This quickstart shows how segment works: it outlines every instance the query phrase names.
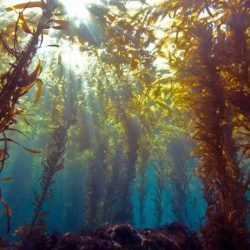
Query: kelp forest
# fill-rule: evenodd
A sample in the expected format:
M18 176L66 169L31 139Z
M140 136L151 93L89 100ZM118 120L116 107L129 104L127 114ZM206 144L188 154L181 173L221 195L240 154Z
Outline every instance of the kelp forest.
M250 0L33 0L0 0L0 249L11 250L242 250L250 250L250 192L250 27Z

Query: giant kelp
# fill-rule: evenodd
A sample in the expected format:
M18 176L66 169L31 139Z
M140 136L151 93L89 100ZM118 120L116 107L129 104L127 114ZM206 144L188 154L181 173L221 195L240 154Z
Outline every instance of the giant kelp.
M51 200L53 193L53 185L55 181L55 176L58 172L62 170L64 166L64 156L67 139L68 130L73 123L74 112L71 112L70 115L66 111L69 107L68 108L69 101L67 99L71 97L70 93L70 89L66 86L62 89L56 86L54 91L57 96L61 96L61 98L55 100L54 107L56 107L52 109L52 130L50 138L49 136L47 155L45 159L41 162L42 168L42 172L40 180L40 190L34 193L34 210L32 218L30 224L27 225L18 230L18 234L24 239L25 245L29 245L30 238L37 237L44 232L47 228L45 220L45 216L47 215L47 211L44 211L44 207L47 202ZM59 76L59 80L63 85L64 81L60 75L62 69L62 65L58 65ZM72 104L71 109L75 108Z
M17 123L16 116L21 115L25 112L21 109L16 107L20 97L26 93L35 84L37 83L38 89L36 101L39 99L41 86L41 80L37 79L42 69L42 63L39 62L33 73L29 74L28 71L30 65L39 45L44 31L51 20L55 8L55 4L52 0L43 5L43 11L36 28L32 33L28 28L27 24L23 15L24 10L29 7L29 3L20 7L23 11L19 13L15 28L11 31L13 35L13 48L9 46L10 40L9 35L2 31L0 35L1 44L9 55L14 58L14 63L11 63L11 67L6 72L1 75L0 102L0 127L1 141L3 145L1 149L1 161L0 170L2 171L6 160L8 159L8 143L11 142L17 143L12 139L7 137L6 132L9 130L14 130L11 126L16 123ZM32 36L25 46L21 45L18 36L19 22L20 23L23 31L31 34ZM28 151L32 153L37 153L37 151L23 147ZM9 41L6 41L6 36ZM15 131L19 132L19 130L15 130Z
M4 141L9 141L4 136L4 132L10 128L10 126L16 123L16 115L24 114L22 110L16 108L19 98L27 92L34 84L37 81L38 88L40 89L41 81L37 79L42 69L42 63L39 62L33 73L29 74L28 69L37 50L40 45L43 33L48 26L48 24L51 20L55 7L54 1L50 1L42 6L43 12L37 25L37 29L32 32L27 30L24 26L27 25L23 16L23 13L25 9L30 7L29 4L22 6L16 6L16 8L21 8L22 12L19 13L15 28L12 32L14 39L13 44L14 44L13 48L9 47L10 41L5 41L7 36L9 40L9 35L3 32L1 34L1 41L7 53L14 58L14 63L11 63L10 69L1 76L1 131L3 133ZM17 33L19 24L20 22L24 32L31 33L32 36L25 46L21 45ZM3 158L2 165L4 164L5 156ZM7 148L4 148L4 155Z
M55 42L69 40L80 47L78 53L83 56L82 51L89 53L95 63L84 73L80 77L71 72L66 81L75 85L69 90L59 81L64 81L63 77L52 85L58 85L69 97L65 110L66 124L74 125L68 143L80 152L73 155L84 161L80 164L74 158L69 164L79 164L86 172L86 204L83 214L86 226L95 228L104 223L132 222L134 210L131 195L134 184L136 189L142 226L145 225L144 214L145 200L147 196L147 173L152 159L155 164L154 176L156 181L154 202L157 210L157 223L161 223L164 210L163 206L167 175L171 173L169 161L171 157L164 152L172 150L173 170L169 180L175 191L172 208L178 220L184 220L184 209L180 209L186 198L188 187L188 179L184 164L180 164L179 154L182 150L174 145L173 131L182 135L189 132L196 141L194 153L200 158L199 166L196 171L204 186L204 197L208 204L207 223L201 230L204 240L204 245L207 249L240 248L245 250L247 234L246 221L248 203L245 196L249 186L249 180L241 166L241 158L248 158L249 154L249 29L248 25L249 7L246 1L176 1L163 1L154 5L142 2L140 10L131 10L123 3L102 6L90 5L89 10L102 35L95 38L86 30L87 25L81 25L79 30L67 16L65 9L61 12L62 5L49 5L50 1L21 4L6 10L16 9L20 11L14 32L20 24L22 32L31 34L31 42L22 48L15 35L14 48L10 48L7 42L10 38L3 32L1 38L3 49L17 59L7 74L2 74L3 85L1 90L9 93L3 103L8 103L6 110L0 109L3 121L2 142L11 142L5 131L11 129L17 113L23 114L23 110L17 109L9 110L18 104L19 97L27 93L36 82L38 89L35 99L36 103L41 94L42 80L37 79L43 64L39 61L32 74L26 74L41 40L42 30L32 32L30 26L40 27L40 22L30 24L28 15L24 15L27 8L39 7L43 14L50 10L45 23L60 31ZM46 164L54 154L48 147L48 154L43 166L45 170L42 180L47 176L47 186L50 187L56 171L49 172L53 164ZM63 121L60 126L64 132L60 147L67 150L65 143L68 128ZM53 74L53 68L56 64L61 65L63 55L59 54L47 71ZM27 61L20 66L21 58L32 43L32 36L34 40L33 47L27 55ZM2 164L8 156L6 144L3 143ZM71 210L67 209L67 220L71 219ZM57 16L51 19L55 7L58 11ZM69 194L75 190L72 179ZM55 48L61 47L58 43L47 46ZM24 76L29 84L22 87ZM60 105L55 105L54 110L61 110ZM7 90L8 80L13 88ZM157 59L164 58L163 66ZM70 196L67 201L71 202L75 196ZM57 159L63 158L63 151ZM10 211L5 207L8 216ZM27 149L33 153L38 151ZM55 134L51 133L52 141ZM41 26L46 30L48 26ZM240 44L239 51L236 44Z
M243 111L235 110L232 98L235 94L243 100L248 93L247 86L248 79L246 67L247 61L241 52L237 53L235 47L236 36L243 45L244 55L248 49L247 35L249 31L247 24L249 6L243 1L220 2L212 1L208 3L176 1L163 3L162 8L176 19L170 27L169 33L176 32L174 37L162 39L162 53L165 53L164 49L167 42L174 44L176 50L170 54L169 61L176 73L177 78L183 88L183 95L195 117L194 126L194 137L197 141L196 152L200 158L200 166L197 170L198 175L202 178L204 185L204 196L208 203L207 217L208 225L204 227L202 231L205 239L207 249L241 248L246 249L246 240L247 236L246 219L247 209L245 177L237 158L237 153L240 149L237 138L238 130L234 122ZM236 31L242 33L237 35L234 29L238 24L241 28ZM184 8L179 9L180 5Z
M174 215L176 220L180 222L187 222L187 205L190 186L190 175L188 169L188 161L189 157L188 148L188 144L187 140L183 139L175 138L170 142L168 146L172 160L172 167L170 177L171 175L171 184L173 191L173 197L171 201L173 215Z

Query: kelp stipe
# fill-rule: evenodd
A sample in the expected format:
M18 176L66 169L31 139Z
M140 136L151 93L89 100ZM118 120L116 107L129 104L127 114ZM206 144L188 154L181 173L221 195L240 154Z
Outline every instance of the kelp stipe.
M168 144L168 148L170 156L172 160L172 167L170 175L171 179L170 184L171 182L171 187L173 191L173 197L171 200L171 209L174 216L175 220L179 222L183 222L187 223L187 206L189 191L190 179L190 175L187 168L187 161L189 157L188 151L187 146L188 148L188 141L182 138L173 138L173 140Z
M131 187L135 174L135 168L137 156L137 152L132 150L137 146L137 137L129 133L134 133L130 123L134 122L126 114L126 121L122 120L122 124L124 127L124 134L122 140L126 143L115 153L113 160L108 157L109 149L107 143L108 139L96 129L95 132L95 137L90 144L90 147L93 153L92 160L90 158L87 179L88 187L87 191L86 206L86 211L84 217L85 224L87 227L94 228L104 223L117 223L132 222L132 204L130 195ZM96 117L93 115L94 124L99 124L104 117ZM107 218L107 214L103 214L109 210L113 210L112 218ZM106 203L114 199L113 195L118 195L115 204ZM115 177L108 169L110 166L114 171ZM94 129L94 125L88 124L88 128ZM119 189L110 191L110 187L116 187ZM121 169L116 173L116 169L120 166ZM116 158L120 152L120 160Z
M91 156L88 162L87 177L86 206L86 210L83 216L84 221L84 225L88 228L96 228L103 223L103 200L105 188L106 178L105 174L106 172L107 165L105 162L107 155L108 150L107 146L107 142L105 136L98 129L96 125L102 123L103 117L95 114L99 113L95 109L94 94L92 92L93 96L90 97L91 107L94 107L90 112L89 116L92 118L88 119L88 115L84 115L84 123L86 123L87 130L83 132L88 134L90 136L89 140L82 143L86 143L85 147L87 147L90 152ZM86 101L87 106L87 96L84 96L84 102Z
M247 231L246 222L248 207L246 196L249 184L237 158L237 153L246 152L247 147L246 143L249 139L249 126L247 122L249 118L246 98L249 94L249 75L248 71L249 61L246 57L249 53L249 18L249 5L244 1L230 1L223 3L215 1L210 1L206 3L196 1L187 3L181 0L183 7L179 8L179 1L168 1L160 5L168 14L178 20L170 25L166 37L162 39L161 52L167 54L164 50L169 42L173 43L175 48L172 52L168 50L170 65L175 72L175 80L181 83L182 90L182 105L186 104L186 108L193 112L193 120L190 125L197 143L194 152L201 160L196 172L202 180L204 187L204 197L208 203L207 218L207 225L203 227L201 231L203 235L205 248L210 250L227 249L246 249ZM206 13L204 17L199 16L202 12ZM175 38L170 36L175 32Z
M105 159L105 142L99 138L99 142L103 142L97 145L94 149L94 154L95 154L94 158L90 160L87 179L88 187L87 191L86 204L86 211L84 217L84 223L87 228L96 228L102 224L103 220L103 201L105 182L104 183L103 163Z
M52 89L54 96L52 99L52 105L53 105L51 117L52 130L48 141L46 158L42 162L42 172L40 180L40 190L34 193L34 210L31 223L22 227L18 230L18 234L23 238L24 248L29 247L29 242L35 240L47 232L47 224L44 217L50 212L48 211L44 211L44 205L51 200L53 192L53 185L55 182L55 175L64 168L64 157L65 149L68 139L68 131L75 121L75 108L74 103L71 103L71 99L76 92L72 93L73 89L66 85L62 75L63 69L63 65L58 65L57 70L59 77L57 80L61 86L57 85Z
M163 160L161 159L162 155L159 155L159 159L156 159L156 161L154 164L154 170L155 174L156 182L154 193L153 200L155 207L156 226L158 226L162 225L163 221L163 217L165 209L166 191L166 190L168 186L169 182L168 163L170 166L170 164L167 160Z
M138 152L138 157L136 166L137 168L137 181L136 185L138 194L138 202L139 202L138 206L138 210L140 227L143 228L145 221L145 202L147 195L147 173L148 161L150 156L149 147L149 140L148 142L146 136L140 135L140 140Z
M136 124L130 116L123 111L125 110L120 110L121 120L122 125L125 131L124 137L126 145L126 153L124 175L123 187L121 191L122 202L121 205L122 209L119 218L119 223L132 222L132 215L133 207L130 195L131 190L136 170L136 164L138 156L139 142L139 137L138 132L135 128Z
M53 16L56 5L54 0L49 0L41 7L43 11L38 23L33 32L29 29L23 14L24 10L29 7L27 3L22 7L17 19L14 31L13 40L10 42L10 36L3 31L0 34L0 42L8 56L12 57L14 61L10 63L11 67L6 72L1 75L0 80L0 142L3 142L3 147L0 148L1 155L0 158L0 173L2 172L5 162L9 158L8 147L9 142L21 145L14 140L6 136L6 132L11 130L22 134L22 132L17 129L10 128L18 122L17 117L25 114L25 111L16 107L21 96L25 95L36 83L38 89L41 90L41 80L37 78L42 70L42 64L40 61L33 73L29 74L28 71L32 62L33 57L36 55L37 50L41 44L43 33L47 28ZM21 33L30 33L31 37L25 45L21 44L19 39L21 37L19 28L19 24L21 24ZM10 216L9 208L6 202L2 202L5 208L7 218L7 231L10 230L9 220ZM38 153L38 151L23 147L27 151L31 153ZM38 90L35 100L36 103L40 97ZM16 9L14 8L8 8L5 10L10 11ZM9 47L11 42L13 42L13 47Z
M133 205L131 199L131 193L134 182L136 175L136 165L138 158L139 143L140 137L140 133L136 119L123 107L128 106L132 99L131 90L127 82L127 76L125 72L121 71L120 74L115 74L115 78L119 81L119 87L116 93L112 88L112 82L106 77L107 82L108 90L116 99L112 100L114 112L115 119L118 123L120 128L119 134L120 140L122 144L122 159L121 164L122 168L120 172L119 181L120 181L119 190L119 203L118 208L115 214L115 223L132 223L133 217Z
M17 235L23 239L24 245L24 249L29 248L29 242L33 240L43 234L47 228L47 224L45 221L45 217L48 212L43 210L44 204L50 200L52 196L52 188L55 181L54 179L57 172L63 169L63 158L67 137L68 124L65 122L59 125L54 128L49 141L48 150L48 154L46 159L42 161L42 170L43 168L40 184L40 191L35 192L34 201L34 210L32 218L31 223L23 226L17 230Z
M104 207L104 220L105 222L109 222L111 224L115 224L117 220L117 214L119 214L121 209L120 204L120 187L122 183L122 171L124 159L122 158L124 157L123 152L124 147L120 144L116 144L115 150L111 160L111 169L110 174L108 178L105 191L104 204L103 209Z
M200 26L195 31L199 39L198 56L204 71L206 81L199 82L201 88L205 90L206 94L203 98L203 102L195 109L197 117L198 124L195 137L198 141L198 151L201 158L201 162L197 172L204 184L204 197L208 203L207 218L207 225L201 230L204 236L206 243L207 249L238 249L236 248L246 249L247 230L246 225L247 207L247 203L245 195L246 190L243 182L243 178L237 157L237 143L233 136L233 114L226 100L227 96L221 85L221 80L216 68L218 67L211 56L214 51L214 45L212 41L212 32L208 27Z
M8 204L2 197L1 188L0 191L0 204L4 209L4 210L6 217L6 230L8 234L10 231L10 217L12 213L10 208Z

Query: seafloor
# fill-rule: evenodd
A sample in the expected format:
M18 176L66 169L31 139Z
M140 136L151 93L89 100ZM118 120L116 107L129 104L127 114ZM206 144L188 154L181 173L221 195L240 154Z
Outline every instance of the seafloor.
M56 231L49 235L43 234L35 234L32 239L27 242L6 243L2 242L0 246L0 249L5 250L23 249L24 250L100 250L202 250L201 243L196 233L191 231L185 226L179 223L172 223L171 225L156 229L148 229L138 230L127 224L116 225L104 227L90 232L82 232L78 234L70 233L61 234Z

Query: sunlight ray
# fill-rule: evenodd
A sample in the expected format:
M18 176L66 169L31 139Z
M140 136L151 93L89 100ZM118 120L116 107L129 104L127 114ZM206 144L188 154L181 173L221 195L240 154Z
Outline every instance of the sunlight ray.
M88 9L88 6L94 4L101 4L101 2L100 1L88 0L75 0L73 5L71 0L60 0L67 12L70 19L75 19L75 23L79 23L79 21L88 22L91 20L91 14Z

